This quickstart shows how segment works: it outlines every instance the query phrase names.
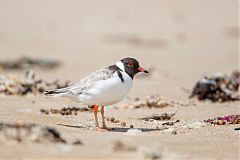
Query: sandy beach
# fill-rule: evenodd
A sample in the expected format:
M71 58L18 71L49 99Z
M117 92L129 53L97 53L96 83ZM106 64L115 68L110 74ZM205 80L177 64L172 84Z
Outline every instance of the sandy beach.
M157 95L173 101L188 104L187 106L175 105L162 108L124 108L127 98L115 105L106 107L106 116L115 118L126 123L124 127L117 123L106 122L109 126L115 128L113 131L101 133L95 132L91 127L95 125L92 111L81 112L76 115L63 116L56 114L41 114L40 109L62 108L69 106L85 106L63 98L49 98L40 94L36 95L18 96L0 95L0 121L4 123L22 123L27 124L32 123L52 127L58 130L63 138L70 142L79 139L83 145L76 145L56 143L22 143L7 140L1 141L0 152L0 159L155 159L147 155L155 151L158 159L216 159L220 160L231 159L239 159L240 155L239 130L239 124L219 125L208 125L198 128L180 130L175 134L163 131L160 123L147 123L139 119L153 114L176 113L173 119L181 121L175 125L189 124L220 116L239 114L239 101L219 103L199 101L195 99L189 99L190 91L198 80L205 76L211 76L218 72L229 75L235 70L239 70L239 32L238 1L230 0L193 1L189 0L179 1L175 0L167 1L112 1L108 0L104 1L63 1L33 1L27 0L19 1L14 0L10 1L0 1L0 61L14 59L24 56L57 60L61 62L61 66L54 69L34 69L36 77L49 80L70 81L74 83L90 73L102 67L112 64L125 57L134 57L140 60L141 65L150 70L150 75L138 75L134 80L134 86L128 95L130 99L138 98L142 100L151 95ZM0 74L24 79L25 70L4 70L0 68ZM113 149L119 141L128 146L124 149ZM130 125L140 130L140 133L129 134Z

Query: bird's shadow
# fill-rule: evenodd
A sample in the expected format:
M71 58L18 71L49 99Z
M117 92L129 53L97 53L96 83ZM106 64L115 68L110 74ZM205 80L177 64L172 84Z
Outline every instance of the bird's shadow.
M113 132L126 132L130 129L137 129L142 131L143 132L159 131L162 129L159 129L155 128L157 129L151 128L129 128L115 127L116 128L112 128L114 129L110 131Z
M163 129L161 129L155 128L157 129L151 128L128 128L118 127L114 127L116 128L111 128L113 129L109 131L112 132L126 132L130 129L137 129L142 131L143 132L159 131ZM65 124L56 124L58 125L66 127L75 128L79 128L83 129L86 127L82 126L71 125Z
M62 124L57 124L57 125L66 127L75 128L84 128L84 126L78 126L74 125Z

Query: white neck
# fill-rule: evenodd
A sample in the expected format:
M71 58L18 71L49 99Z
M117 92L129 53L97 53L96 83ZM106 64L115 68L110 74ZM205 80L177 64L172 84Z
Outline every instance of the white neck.
M120 61L118 61L115 65L121 69L123 71L125 71L123 63Z

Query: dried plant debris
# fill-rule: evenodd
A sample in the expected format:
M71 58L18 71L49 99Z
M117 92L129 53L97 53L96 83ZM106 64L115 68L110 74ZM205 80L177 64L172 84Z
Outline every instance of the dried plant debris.
M60 64L60 62L55 60L45 59L35 59L28 57L21 57L15 60L0 61L0 69L7 70L23 70L36 68L45 69L52 69L58 67Z
M162 125L167 125L172 126L176 123L180 122L180 120L175 120L177 121L170 121L162 123Z
M240 124L240 115L238 114L234 115L230 115L221 117L217 117L215 118L202 121L198 121L190 123L177 126L169 128L167 128L163 131L165 132L169 132L172 133L176 131L183 130L188 129L186 130L193 129L198 129L206 126L210 124L215 125L219 125L236 124Z
M141 101L136 101L135 105L134 103L134 108L140 108L144 107L153 108L163 108L169 106L171 106L171 104L166 101L161 99L161 97L152 95L152 96L145 98L147 99L143 101L139 100Z
M192 103L183 103L179 101L175 101L171 100L161 97L158 95L150 95L152 96L148 96L145 100L141 100L140 98L135 98L133 102L132 101L130 102L134 104L128 105L124 104L120 107L127 108L164 108L170 106L192 106L196 104Z
M46 109L42 109L39 111L43 114L46 114L47 115L51 113L52 114L59 114L64 116L65 115L77 115L78 113L79 112L90 111L90 109L86 107L65 107L61 109L52 109L48 110Z
M137 150L137 147L136 146L132 146L128 144L124 143L121 141L115 141L113 144L113 151L116 152L122 151L127 152L133 152Z
M240 100L240 96L239 96L238 92L240 81L240 73L239 71L235 71L229 76L225 76L221 73L218 73L211 77L206 77L197 82L189 98L196 97L199 99L197 100L210 100L213 102L220 102L233 101Z
M212 119L205 120L204 122L216 125L220 125L231 124L240 124L240 115L238 114L234 114L236 115L230 115L221 117L217 117Z
M69 86L70 81L67 81L63 83L61 83L57 80L53 81L49 81L40 79L36 79L35 73L32 71L27 71L25 76L25 80L22 80L5 76L1 75L0 76L0 94L7 95L19 95L21 96L29 94L41 94L46 90L50 90L65 87Z
M149 121L154 121L154 120L158 121L162 121L171 120L176 113L170 113L172 114L166 113L162 113L164 114L159 115L161 114L153 114L153 115L148 117L140 118L140 120Z
M11 140L19 142L33 142L40 143L44 142L51 143L67 143L65 139L62 138L60 134L56 129L49 127L44 127L39 125L33 124L21 124L15 123L17 124L4 123L0 122L0 142L8 140Z

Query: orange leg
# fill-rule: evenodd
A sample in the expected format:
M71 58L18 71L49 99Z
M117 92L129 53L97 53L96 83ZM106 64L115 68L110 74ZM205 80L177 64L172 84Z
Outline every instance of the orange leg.
M94 112L95 126L97 128L99 128L98 120L97 115L98 111L98 107L99 106L96 105L92 106L92 108Z
M94 112L94 116L95 122L96 130L100 132L106 131L108 130L104 128L100 128L99 126L97 114L98 112L98 106L96 105L94 105L90 108L92 108Z
M112 130L112 128L109 128L106 126L104 112L104 106L101 107L102 123L102 128L109 131L110 130Z

